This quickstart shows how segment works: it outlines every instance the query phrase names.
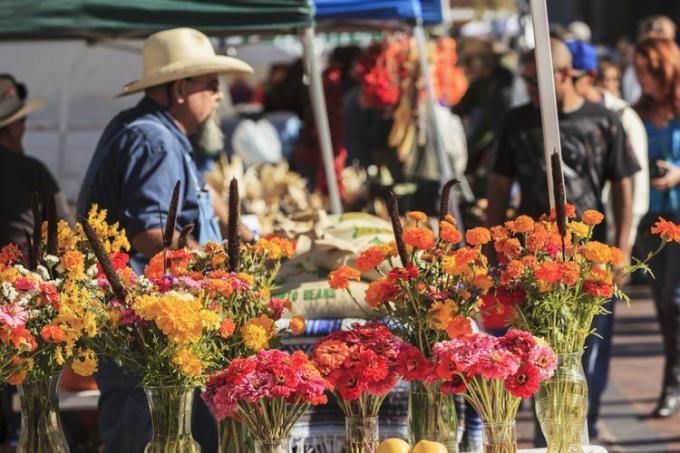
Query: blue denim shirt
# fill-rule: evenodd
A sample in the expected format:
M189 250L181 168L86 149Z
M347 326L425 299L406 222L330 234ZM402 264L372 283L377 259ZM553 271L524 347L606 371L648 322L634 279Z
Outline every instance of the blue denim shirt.
M656 128L650 121L645 122L645 126L648 136L648 151L650 163L659 160L664 160L680 167L680 118L675 118L669 124L662 128ZM674 216L676 221L680 220L680 184L668 190L660 191L651 186L650 191L650 204L649 213L656 215L661 214Z
M197 185L202 188L204 184L192 160L192 147L187 137L180 131L167 111L146 96L134 107L118 114L104 130L88 168L80 192L77 205L78 218L85 218L92 203L96 203L102 208L108 210L107 222L120 222L130 240L144 230L160 228L165 224L173 189L178 179L181 185L177 224L178 229L193 223L196 231L200 228ZM133 251L132 256L134 269L139 272L149 258Z

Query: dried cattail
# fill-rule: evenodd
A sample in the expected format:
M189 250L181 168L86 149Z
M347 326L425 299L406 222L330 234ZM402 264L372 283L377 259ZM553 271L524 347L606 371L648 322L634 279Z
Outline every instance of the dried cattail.
M230 181L229 192L229 199L228 238L228 248L229 268L231 272L237 272L239 267L240 238L239 229L240 220L239 217L239 208L240 200L239 198L238 183L235 177Z
M114 294L117 299L122 303L126 300L127 292L109 258L102 243L86 219L81 219L80 223L91 247L101 267L104 274L108 280Z
M397 248L403 266L406 267L409 262L406 246L403 240L403 232L399 212L398 202L394 192L390 191L390 205L389 213L391 220Z
M32 198L33 228L32 244L29 250L29 270L36 270L39 262L40 254L40 250L42 242L42 221L43 221L38 192L34 192Z
M561 237L563 258L566 258L566 248L565 239L567 232L566 199L564 180L561 162L561 157L555 150L551 156L551 163L555 208L556 222L559 233Z
M449 212L450 196L450 192L451 188L460 182L454 178L445 183L442 189L440 201L440 215L439 220L443 221Z
M177 181L174 188L171 199L168 212L168 216L166 222L163 238L163 245L166 250L171 247L175 229L176 225L176 221L178 209L179 199L180 185L180 181Z
M182 228L182 229L179 236L178 243L178 248L181 249L185 247L186 247L188 241L188 237L194 229L194 224L189 224Z
M58 222L55 199L53 194L46 199L47 209L47 253L54 256L58 256Z
M30 263L30 256L32 252L32 239L31 235L28 231L24 229L24 233L26 242L26 255L28 258Z

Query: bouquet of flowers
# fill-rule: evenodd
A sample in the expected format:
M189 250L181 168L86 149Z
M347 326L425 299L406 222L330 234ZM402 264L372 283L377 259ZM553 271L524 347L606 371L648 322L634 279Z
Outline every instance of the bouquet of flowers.
M382 323L370 323L363 325L357 323L348 331L333 332L314 345L311 359L314 364L334 387L333 393L346 418L347 432L347 451L353 453L366 453L375 451L378 443L378 415L380 407L386 396L397 383L400 369L399 355L402 347L407 346L397 337Z
M326 404L325 391L333 387L330 383L300 350L292 354L277 350L262 350L255 355L234 359L226 370L216 374L208 381L203 398L219 422L226 417L237 417L244 422L255 437L256 451L261 452L282 453L287 451L287 437L292 426L304 413L310 405Z
M486 448L484 452L501 453L512 453L516 451L515 417L522 398L529 398L538 390L541 382L551 377L555 369L557 360L555 354L550 347L544 344L527 332L512 329L508 334L500 338L481 333L438 343L433 347L436 360L436 377L445 381L441 389L446 393L461 394L475 409L484 423Z
M427 218L423 212L412 212L407 216L416 224L402 229L396 199L392 197L390 213L396 241L388 245L375 245L361 253L356 260L356 267L342 266L329 274L329 285L336 289L347 289L351 280L360 280L361 272L375 270L382 276L367 287L365 300L381 316L390 320L390 325L398 336L414 346L426 360L432 357L432 346L439 341L472 334L471 316L476 314L479 300L491 287L494 281L488 274L487 260L482 251L482 246L491 240L491 233L483 228L470 229L466 234L467 247L460 247L463 236L456 228L456 222L448 212L448 193L454 181L445 185L442 197L439 234L438 239L425 225ZM421 439L438 440L454 445L456 439L436 432L455 424L455 412L452 401L444 402L437 388L413 381L411 385L411 422L412 443L416 443ZM382 265L386 260L391 270L384 272ZM397 266L396 255L400 258L401 266ZM442 415L444 408L450 415ZM443 417L454 420L443 421Z

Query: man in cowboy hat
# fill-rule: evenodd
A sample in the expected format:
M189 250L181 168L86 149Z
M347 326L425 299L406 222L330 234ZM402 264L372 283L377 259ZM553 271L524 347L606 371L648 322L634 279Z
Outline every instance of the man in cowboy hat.
M43 164L34 158L25 155L23 144L26 117L33 112L46 106L45 100L40 97L26 101L27 93L26 87L22 83L18 83L11 75L3 74L0 78L0 247L10 243L22 244L25 240L25 231L32 231L33 226L32 201L33 193L38 193L42 201L45 196L54 194L58 216L63 219L68 219L68 208L65 197L60 191L54 178Z
M194 224L194 233L189 245L193 246L211 241L222 242L220 225L226 226L226 218L217 219L213 205L215 199L205 188L205 184L193 161L192 142L201 142L201 137L215 127L214 118L217 105L222 98L218 76L222 74L250 74L251 66L237 59L216 55L209 39L201 32L186 27L158 32L148 37L143 47L143 78L125 86L119 97L144 91L146 95L136 106L117 115L104 130L88 168L78 200L78 216L84 217L93 202L108 210L108 222L119 222L125 229L132 245L131 263L136 272L142 272L148 259L163 249L163 226L166 221L172 192L177 181L181 184L175 241L179 236L179 230L190 224ZM125 374L113 365L104 363L96 377L101 393L99 403L101 436L107 452L141 452L150 439L151 425L145 395L138 386L138 380ZM194 417L194 436L205 451L216 451L216 432L212 418L201 401Z

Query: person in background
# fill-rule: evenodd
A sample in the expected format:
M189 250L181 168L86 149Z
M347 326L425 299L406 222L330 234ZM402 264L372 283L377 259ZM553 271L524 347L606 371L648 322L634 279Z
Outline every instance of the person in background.
M596 86L603 89L610 94L618 98L621 98L621 71L618 65L611 60L602 58L599 62L597 76L595 82Z
M671 40L675 40L677 29L676 25L669 17L662 15L656 15L645 18L641 21L638 27L638 42L650 38L659 38ZM639 99L642 93L640 84L637 79L634 66L631 62L624 71L622 78L622 86L623 98L631 104L635 104Z
M41 204L46 196L54 195L58 218L70 220L67 202L55 179L43 163L32 157L26 155L23 142L26 130L25 122L28 115L45 107L46 101L40 97L27 101L27 90L24 84L17 82L10 74L2 74L0 78L0 247L10 243L20 245L25 242L25 232L33 229L32 199L35 192L39 195Z
M634 244L638 226L643 216L647 213L649 205L649 178L647 160L647 136L643 123L637 114L626 102L595 86L595 81L598 65L596 50L590 44L580 41L571 41L566 43L572 55L573 77L576 92L590 102L601 105L616 114L620 120L631 148L641 169L633 177L633 188L632 217L628 244ZM615 310L616 304L614 299L605 305L610 314L595 317L593 325L599 336L591 335L588 339L583 360L589 388L588 422L589 432L593 439L597 437L597 421L599 417L601 397L607 384L611 354ZM609 197L609 185L604 191L607 218L613 218L613 197ZM608 242L613 242L615 231L610 221ZM624 281L618 281L620 286Z
M647 130L649 145L648 150L651 188L649 213L642 222L641 235L646 250L654 250L659 241L648 233L650 226L660 217L676 222L680 221L680 51L674 41L661 38L649 38L638 43L635 50L634 61L635 71L642 90L642 96L636 107ZM651 288L663 339L665 363L661 394L653 414L658 417L669 417L680 411L680 273L677 268L680 261L680 246L671 243L658 255L651 260L650 265L655 278L651 280Z
M142 78L125 86L119 96L145 92L144 96L137 105L118 114L104 130L87 170L81 189L77 208L79 217L85 217L91 205L95 203L108 211L108 222L118 222L125 229L132 245L131 266L140 274L150 257L163 250L163 231L174 186L179 181L181 186L174 243L178 240L180 230L190 224L194 225L194 235L187 243L192 248L209 241L222 242L221 230L226 227L226 218L217 218L212 199L194 163L191 139L196 143L202 143L209 130L219 127L215 113L218 102L222 99L218 74L247 74L252 72L250 66L237 59L216 55L209 38L199 31L187 28L178 28L154 33L145 41L142 52L144 73ZM101 361L96 378L100 390L99 409L100 432L105 452L142 452L151 435L151 422L145 396L136 377L129 375L109 361ZM200 399L194 410L193 433L204 451L217 451L216 423ZM243 239L251 239L244 232Z

